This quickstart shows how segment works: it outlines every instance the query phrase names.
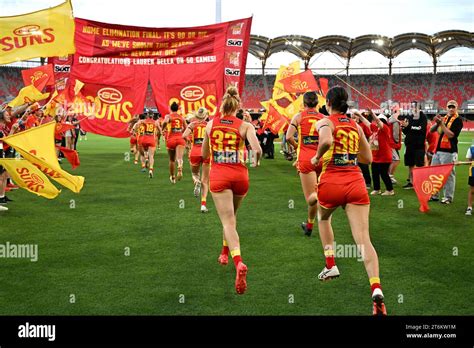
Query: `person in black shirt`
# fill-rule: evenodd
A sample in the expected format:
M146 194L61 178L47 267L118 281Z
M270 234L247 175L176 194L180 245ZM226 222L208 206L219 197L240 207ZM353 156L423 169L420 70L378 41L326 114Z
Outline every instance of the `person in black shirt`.
M405 151L404 160L405 166L409 166L409 182L402 188L409 189L413 189L413 184L412 171L414 167L423 167L425 158L425 146L427 126L427 117L421 112L417 102L413 100L412 105L412 111L413 115L405 119L401 125L403 133L405 134Z
M458 158L458 137L463 127L462 119L459 116L457 111L458 103L454 100L450 100L447 104L448 114L444 117L438 115L434 118L435 124L431 127L430 132L437 132L440 134L436 150L432 160L431 165L447 164L456 162ZM440 203L447 204L452 203L454 197L455 185L455 170L454 167L443 189L443 197ZM438 193L430 198L433 201L438 201L439 199Z

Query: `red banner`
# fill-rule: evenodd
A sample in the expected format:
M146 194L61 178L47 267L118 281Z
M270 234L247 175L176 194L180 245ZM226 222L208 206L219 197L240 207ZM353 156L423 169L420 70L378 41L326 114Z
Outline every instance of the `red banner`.
M25 86L33 84L39 91L43 90L45 86L50 85L54 85L55 81L54 77L53 68L51 64L41 66L30 69L23 70L21 71L23 79Z
M48 58L48 63L52 64L55 81L56 90L60 91L66 88L66 84L70 74L73 61L73 57L74 56L70 55L65 57L52 57Z
M126 26L96 22L76 18L75 44L76 50L71 75L85 83L82 94L95 104L95 116L83 121L80 125L84 130L113 137L128 137L127 123L133 115L143 112L147 86L150 81L157 107L162 114L167 114L169 106L174 100L180 104L184 114L205 106L213 116L216 112L221 98L227 86L234 83L241 93L245 79L245 68L250 35L251 18L244 19L207 26L184 28L153 28Z
M428 200L434 195L438 193L445 184L455 164L445 164L443 165L439 165L415 168L413 170L413 185L419 201L420 202L420 206L419 210L424 213L429 211Z

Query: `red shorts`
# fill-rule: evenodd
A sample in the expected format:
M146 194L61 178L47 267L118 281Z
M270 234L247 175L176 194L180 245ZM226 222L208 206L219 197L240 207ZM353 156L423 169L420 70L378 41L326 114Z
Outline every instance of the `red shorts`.
M137 143L137 137L135 136L131 136L130 139L130 145L136 145Z
M357 179L357 180L343 184L324 181L323 183L319 183L317 190L317 195L319 203L323 208L330 209L348 204L365 205L370 204L369 198L365 183L363 179Z
M207 158L205 161L202 156L198 155L194 156L195 155L190 155L189 157L189 161L192 166L198 166L201 164L209 164L210 162L210 158Z
M168 138L166 141L166 145L168 150L175 150L177 146L181 145L182 146L184 147L186 144L185 145L185 140L181 137L179 137L174 138Z
M144 149L148 149L150 147L156 147L156 138L153 136L142 136L139 140L139 145L143 147Z
M231 190L235 195L244 196L247 194L249 187L249 183L248 172L247 168L237 168L233 169L226 167L219 168L221 167L218 165L214 164L211 166L210 177L210 191L215 193L220 192L227 189Z
M297 164L297 168L298 172L305 174L312 173L310 172L314 172L318 175L318 177L321 172L322 168L322 164L321 163L316 166L313 165L310 160L298 160Z

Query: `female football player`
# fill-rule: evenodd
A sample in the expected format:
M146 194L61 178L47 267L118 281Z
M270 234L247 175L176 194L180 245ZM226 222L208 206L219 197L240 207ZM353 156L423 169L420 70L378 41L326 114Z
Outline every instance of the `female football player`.
M244 163L245 140L248 140L252 149L256 154L258 163L262 153L253 125L237 118L236 114L240 106L240 99L236 87L230 86L223 97L221 108L221 117L212 119L206 126L202 150L203 159L211 158L210 181L210 190L220 219L223 226L224 236L223 250L217 261L224 265L228 263L228 252L230 251L236 270L235 290L239 294L243 294L247 287L246 277L247 273L247 267L242 261L239 238L236 228L236 213L248 191L249 183L248 170Z

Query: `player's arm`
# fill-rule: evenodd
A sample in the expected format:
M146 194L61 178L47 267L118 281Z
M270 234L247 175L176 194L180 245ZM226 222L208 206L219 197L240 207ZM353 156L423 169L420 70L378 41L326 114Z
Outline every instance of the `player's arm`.
M320 119L316 124L316 128L319 135L319 140L318 149L316 154L311 160L312 165L318 165L319 161L323 156L331 147L334 141L333 136L333 123L326 119Z
M182 138L184 138L186 141L187 139L192 132L193 131L194 123L189 124L188 126L183 133Z
M362 163L369 164L372 162L372 152L370 148L370 146L367 140L361 127L357 125L358 129L359 137L360 138L359 147L358 162Z
M246 138L248 141L253 152L256 153L256 164L259 165L262 154L262 150L256 134L254 126L250 123L245 123L246 131L245 129L246 134Z
M209 121L205 129L205 131L201 153L202 157L204 160L210 157L210 145L209 134L212 128L212 121Z
M167 115L166 115L163 121L162 128L162 129L166 129L167 125L169 122L170 118L169 114Z
M296 134L300 120L300 114L298 113L293 117L286 133L286 139L290 145L291 144L294 148L298 147L297 141L296 143L294 136Z

